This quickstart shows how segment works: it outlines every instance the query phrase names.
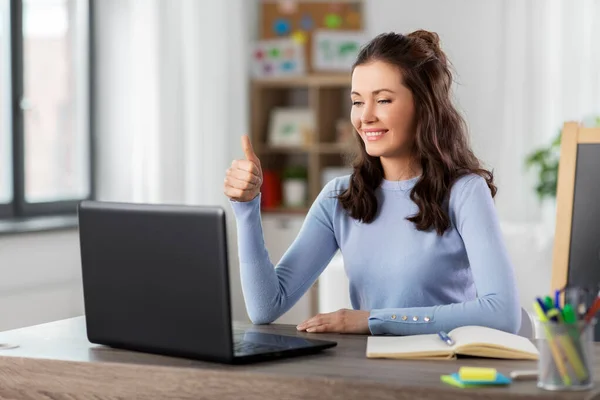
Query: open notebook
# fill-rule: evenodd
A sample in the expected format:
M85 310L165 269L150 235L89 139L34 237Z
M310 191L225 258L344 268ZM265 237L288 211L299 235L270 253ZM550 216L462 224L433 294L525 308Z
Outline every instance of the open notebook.
M372 336L368 337L366 354L368 358L424 359L452 359L460 355L494 358L517 359L536 360L539 354L537 348L529 339L502 331L480 326L462 326L447 333L454 342L454 346L450 346L436 334L431 334L407 336Z

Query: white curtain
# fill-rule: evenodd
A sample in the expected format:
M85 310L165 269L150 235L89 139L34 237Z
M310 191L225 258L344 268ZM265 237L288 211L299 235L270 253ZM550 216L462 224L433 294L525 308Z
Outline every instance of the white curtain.
M97 73L96 103L99 162L98 184L100 199L142 202L209 204L225 204L222 188L224 173L232 158L240 155L239 138L245 131L247 124L247 83L246 72L249 5L243 0L233 0L220 2L189 0L104 0L97 3L96 21Z
M254 2L243 0L212 1L200 0L101 0L96 3L96 127L98 162L97 182L99 199L113 201L208 205L221 205L230 213L230 208L222 190L225 171L232 159L242 157L239 137L246 132L248 124L247 54L256 12ZM238 273L234 218L230 216L228 220L230 271L232 290L233 316L237 319L246 319Z
M524 173L523 161L528 153L540 146L547 146L556 135L565 121L572 120L587 123L592 116L600 116L600 0L503 0L504 17L502 40L503 63L500 74L501 108L499 112L502 140L493 163L498 176L498 183L503 190L499 192L497 204L502 220L510 222L543 222L553 229L553 210L546 214L542 211L533 188L535 183L533 173Z

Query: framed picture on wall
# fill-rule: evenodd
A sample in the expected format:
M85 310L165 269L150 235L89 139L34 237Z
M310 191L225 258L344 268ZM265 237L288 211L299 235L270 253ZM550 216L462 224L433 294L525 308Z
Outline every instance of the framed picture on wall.
M295 108L288 107L284 108L276 108L272 111L270 116L269 139L270 146L282 146L286 147L295 146L303 146L312 143L315 129L315 117L312 110L304 108Z
M367 38L364 32L360 31L339 31L319 30L314 33L312 60L313 63L312 68L317 71L340 72L350 72L353 63L357 57L361 47L367 42Z

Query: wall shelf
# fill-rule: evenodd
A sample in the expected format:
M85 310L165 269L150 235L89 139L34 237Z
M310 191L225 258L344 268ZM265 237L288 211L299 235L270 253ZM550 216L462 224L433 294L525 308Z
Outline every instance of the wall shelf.
M252 84L256 87L271 88L275 87L290 88L301 88L314 87L318 88L323 87L349 87L351 83L351 78L350 74L317 74L297 77L256 78L252 80Z
M351 78L350 74L311 74L306 76L253 79L251 83L251 124L250 135L256 152L260 159L263 170L281 171L288 165L304 165L308 172L308 192L306 207L299 208L295 213L306 212L321 190L323 183L322 175L325 168L345 166L345 158L341 156L347 151L347 146L338 142L336 124L341 119L349 120ZM268 135L271 112L278 107L301 107L313 110L315 117L316 127L310 143L295 147L277 147L269 144ZM269 209L264 212L279 212Z

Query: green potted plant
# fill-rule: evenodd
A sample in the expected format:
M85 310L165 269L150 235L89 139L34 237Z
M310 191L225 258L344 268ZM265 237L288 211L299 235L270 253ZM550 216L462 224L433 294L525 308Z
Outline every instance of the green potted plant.
M290 166L283 169L281 176L283 191L283 202L286 207L302 207L306 206L307 198L307 186L308 173L306 167L302 166Z
M535 186L535 190L540 201L547 199L554 199L556 196L557 178L560 152L560 145L562 132L561 130L548 146L537 149L527 156L525 162L527 169L537 169L537 181Z
M560 152L560 146L562 134L561 129L549 145L535 150L526 156L525 163L528 170L533 168L537 170L537 181L535 185L535 190L541 202L547 200L554 202L556 198L557 183ZM584 125L596 126L600 126L600 117L593 117L590 123Z

